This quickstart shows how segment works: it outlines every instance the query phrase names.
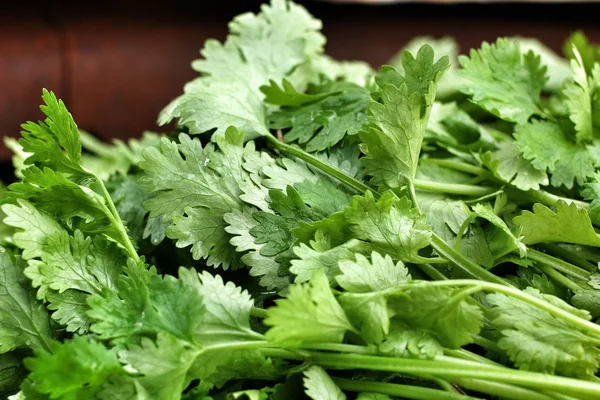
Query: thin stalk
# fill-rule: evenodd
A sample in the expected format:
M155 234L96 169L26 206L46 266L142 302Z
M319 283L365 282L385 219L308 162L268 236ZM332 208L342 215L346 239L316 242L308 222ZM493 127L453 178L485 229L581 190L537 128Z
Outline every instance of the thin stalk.
M423 162L436 164L437 165L446 168L475 175L487 176L486 175L493 176L488 170L471 164L464 163L459 161L443 159L438 159L428 158L423 160Z
M429 377L429 379L436 383L440 388L441 389L447 392L454 393L459 393L455 387L449 382L445 380L433 377Z
M111 223L118 232L122 239L123 244L130 257L136 262L140 260L139 256L123 223L108 191L102 180L96 175L92 174L92 175L99 185L103 195L105 198L108 212L105 212L107 217Z
M332 379L341 390L353 392L370 392L395 396L408 399L423 400L474 400L478 398L462 395L458 393L417 386L367 381L345 379L334 377Z
M267 318L268 316L267 310L253 306L250 310L250 315L260 318Z
M455 245L456 250L460 252L460 244L463 236L469 225L476 219L476 215L474 214L470 214L461 225L457 234Z
M360 193L364 193L367 191L372 191L375 198L379 198L381 195L366 185L341 171L335 168L304 151L295 147L279 141L273 135L265 135L264 138L276 148L287 153L305 161L311 165L332 176Z
M508 282L485 269L457 251L449 245L435 233L432 233L431 240L431 244L438 254L474 278L484 281L490 282L502 285L509 285Z
M301 348L305 349L327 351L333 351L343 353L362 354L373 355L377 355L376 350L367 346L353 345L349 344L335 343L303 343Z
M430 278L434 280L448 280L449 278L447 277L441 272L430 264L417 264L418 268L425 274Z
M571 263L580 267L590 272L595 272L598 270L598 266L590 262L584 258L575 253L555 244L546 243L544 244L538 244L538 248L539 247L570 262Z
M532 202L538 202L550 207L554 207L560 200L564 201L568 203L572 203L576 204L580 208L585 209L589 209L589 204L585 202L577 200L559 196L553 194L542 190L536 190L522 191L518 189L514 188L507 188L506 191L509 196L520 197Z
M462 378L452 381L456 384L467 389L490 395L497 396L508 399L519 400L527 399L546 400L556 400L556 397L545 394L513 385L477 379Z
M481 356L475 353L473 353L467 350L461 349L456 350L454 349L444 349L444 354L452 357L462 359L468 361L479 363L487 365L502 367L502 365L495 362L487 358Z
M467 205L474 204L476 204L482 202L495 197L505 192L504 191L503 189L501 189L497 190L497 191L481 197L473 199L466 199L462 201Z
M473 343L489 351L491 351L495 352L499 354L503 354L504 353L502 349L494 342L486 338L479 335L472 335Z
M527 251L527 258L538 262L552 268L556 270L584 281L589 279L591 273L581 268L567 262L551 256L542 252L538 251L534 249L528 248Z
M582 289L577 283L569 279L556 270L545 265L541 263L535 266L555 281L560 284L574 292L576 292Z
M392 372L420 376L433 376L450 379L465 378L471 378L517 385L534 389L555 391L574 396L582 396L586 398L598 398L600 394L600 384L592 382L532 372L517 370L511 370L489 366L479 365L462 365L458 368L453 364L444 361L411 359L393 358L366 355L348 354L327 354L308 352L308 361L330 369L348 370L355 369L363 369Z
M474 196L479 197L488 195L497 191L498 189L494 187L449 183L443 183L425 180L415 179L414 181L414 185L416 189L427 191L466 196Z

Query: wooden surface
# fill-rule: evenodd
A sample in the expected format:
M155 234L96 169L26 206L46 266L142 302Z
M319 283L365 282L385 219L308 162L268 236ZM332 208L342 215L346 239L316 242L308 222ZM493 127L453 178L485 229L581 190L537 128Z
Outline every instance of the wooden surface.
M0 135L18 136L21 122L40 119L39 107L42 87L53 90L67 103L80 127L91 131L105 138L139 136L144 129L156 129L155 120L160 109L181 92L184 83L196 76L189 66L207 38L225 39L227 31L227 22L242 11L258 11L259 1L208 0L192 2L188 0L154 1L48 1L5 2L0 18ZM338 59L363 59L376 66L385 62L406 42L416 35L455 36L463 48L478 47L483 40L490 41L501 35L520 35L537 37L559 52L563 41L572 30L583 29L595 42L600 42L600 29L593 6L584 4L549 4L447 5L411 4L379 5L336 4L317 1L304 1L304 5L324 23L324 32L328 39L327 52ZM7 159L9 152L0 146L0 159Z

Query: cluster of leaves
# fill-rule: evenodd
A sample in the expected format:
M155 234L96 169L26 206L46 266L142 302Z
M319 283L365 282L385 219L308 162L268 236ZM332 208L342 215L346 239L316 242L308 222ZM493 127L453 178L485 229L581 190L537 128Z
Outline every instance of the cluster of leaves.
M596 374L600 365L600 300L600 236L595 232L600 223L600 52L578 32L565 44L566 61L532 39L502 38L460 57L453 39L418 38L377 73L362 63L338 62L324 55L320 23L294 2L274 0L257 14L245 14L233 20L226 43L208 41L194 67L202 76L186 85L185 92L162 111L158 123L179 122L175 132L107 145L80 131L64 104L50 92L43 91L45 121L24 123L20 141L5 140L13 150L16 182L1 189L0 270L0 393L15 399L291 399L458 399L489 398L586 399L600 397Z

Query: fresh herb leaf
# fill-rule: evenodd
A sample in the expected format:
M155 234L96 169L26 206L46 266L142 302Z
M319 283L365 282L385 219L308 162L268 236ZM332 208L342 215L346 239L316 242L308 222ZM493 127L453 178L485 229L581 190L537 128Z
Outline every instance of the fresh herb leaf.
M381 90L381 101L371 101L368 110L368 122L358 134L363 144L365 173L372 176L372 183L379 186L386 185L393 188L409 183L414 179L425 130L435 95L436 85L449 65L448 57L444 56L434 63L434 53L432 48L426 45L420 49L415 59L409 52L403 53L404 77L391 67L384 68L377 80Z
M543 205L536 202L533 207L533 213L526 210L519 216L515 217L513 221L522 227L523 242L527 244L546 242L560 242L580 244L594 246L600 246L600 237L595 231L587 211L579 208L574 204L569 204L563 201L559 201L556 206L556 212Z
M458 72L467 82L461 89L464 93L471 97L474 102L492 114L504 120L524 125L532 115L543 115L540 97L543 88L547 81L546 68L542 66L540 57L531 52L522 55L518 41L502 38L491 44L484 42L479 50L471 50L469 57L460 55L459 60L463 69Z
M287 298L278 300L275 307L269 309L265 324L272 327L266 333L267 338L279 343L294 343L315 341L334 342L341 342L346 331L355 331L354 327L349 322L343 310L331 292L328 281L323 270L317 270L310 282L291 285Z
M322 367L316 366L311 366L303 372L304 376L303 381L306 395L314 400L328 399L335 400L346 400L346 397L333 381Z

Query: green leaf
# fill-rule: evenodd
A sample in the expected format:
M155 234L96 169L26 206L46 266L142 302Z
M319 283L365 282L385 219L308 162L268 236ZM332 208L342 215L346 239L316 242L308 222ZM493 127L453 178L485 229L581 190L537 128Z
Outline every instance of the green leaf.
M0 246L5 246L12 243L12 236L15 234L12 228L4 222L6 215L0 207ZM6 193L6 189L0 181L0 202L4 201Z
M324 150L333 146L338 143L347 135L355 135L361 127L366 119L370 93L368 89L353 83L345 82L326 81L317 86L309 86L307 94L298 92L284 80L283 85L286 89L285 96L274 82L261 88L266 97L265 102L280 105L280 109L272 113L268 117L270 129L289 129L283 137L286 142L298 142L305 146L306 151L311 152Z
M250 327L250 311L254 304L253 300L247 291L242 289L231 282L224 283L223 278L218 275L213 276L207 272L197 273L194 270L179 268L180 279L186 284L194 288L202 298L203 312L201 325L195 330L195 340L200 343L208 343L247 338L256 338L261 336L252 331Z
M337 386L322 367L314 365L306 369L303 373L304 376L303 381L306 395L313 400L320 400L324 399L333 400L346 400L346 397L339 387Z
M571 71L568 60L558 54L535 38L515 37L513 39L518 41L522 53L526 54L530 51L540 56L541 60L541 65L547 66L548 78L543 91L552 92L556 92L561 89L566 79L568 79L571 75Z
M12 227L20 229L13 236L13 241L15 245L23 250L22 257L26 260L41 257L45 252L44 248L47 244L48 238L62 233L63 229L56 221L47 214L39 211L30 203L24 200L18 199L17 205L9 204L3 204L2 209L6 216L4 223Z
M371 261L361 254L356 254L356 261L352 260L347 260L339 262L339 267L341 275L336 276L336 280L341 287L350 292L360 293L373 292L379 291L394 287L400 284L411 282L411 277L408 270L401 261L394 263L390 255L383 256L375 251L371 255Z
M576 54L579 53L581 60L586 72L589 73L593 70L595 62L600 62L600 47L589 42L583 31L576 31L570 35L563 45L563 51L566 56L571 59L576 59Z
M419 192L418 197L420 209L426 214L427 220L431 225L433 231L447 243L452 246L456 246L457 235L461 227L470 216L471 212L464 202L436 194L424 192ZM471 224L464 233L460 242L460 249L461 253L481 265L487 268L491 268L494 263L494 258L491 252L490 247L486 240L485 233L481 227L477 224Z
M125 340L133 336L154 333L167 332L180 340L195 344L249 338L260 336L250 329L249 314L253 303L248 293L230 283L225 284L220 276L214 277L206 272L199 275L195 271L179 268L179 279L169 276L160 277L150 272L137 273L137 267L130 265L127 276L123 276L120 281L118 295L111 291L105 290L102 296L94 296L89 301L91 309L88 313L98 321L92 326L92 331L99 334L101 338Z
M322 233L321 231L317 231L315 240L310 240L310 247L303 243L298 246L294 247L294 253L298 258L291 261L290 271L296 275L295 281L296 283L309 281L316 270L324 270L326 275L331 282L339 272L338 264L342 261L352 259L357 251L360 251L364 246L362 242L352 239L345 243L335 247L331 247L330 242Z
M150 272L139 274L133 272L135 267L131 264L128 268L128 275L123 275L118 283L118 294L113 290L104 290L101 296L97 295L90 298L88 302L91 308L88 314L97 321L92 325L91 330L103 339L129 340L133 337L150 333L168 332L179 339L194 343L196 332L200 329L205 311L202 295L192 286L171 276L160 277ZM183 314L180 310L187 310Z
M543 205L538 203L533 205L533 213L524 209L521 215L513 218L514 223L522 227L523 242L527 244L531 244L543 242L561 242L579 244L600 247L600 236L596 233L586 210L578 208L574 203L569 204L561 200L556 204L556 212Z
M66 230L47 238L47 245L43 247L44 253L41 257L41 262L29 266L24 273L29 276L30 272L36 276L39 281L34 282L34 286L41 286L42 294L46 287L61 293L69 289L74 289L90 294L99 293L105 288L113 291L116 287L116 282L125 264L125 257L115 244L107 242L100 236L96 236L93 240L89 237L85 237L81 232L75 231L74 236L69 236Z
M26 359L24 364L31 372L29 378L33 383L33 388L40 393L48 394L52 398L58 398L68 400L93 399L110 376L125 374L114 350L108 350L100 343L89 338L77 336L73 339L62 343L54 342L50 351L39 349L34 351L35 357Z
M379 186L386 185L393 188L409 183L414 179L425 130L435 95L436 85L449 65L447 55L434 63L433 49L427 45L423 45L415 58L408 52L403 53L404 77L390 67L383 68L377 82L381 88L381 101L371 101L369 108L368 122L358 134L363 143L361 149L365 155L362 159L365 166L365 174L372 176L372 183Z
M590 146L578 145L569 141L558 124L548 121L539 121L535 120L527 124L517 127L514 135L516 140L515 144L525 159L530 160L532 165L538 170L552 173L551 182L553 186L558 187L562 185L570 189L575 181L581 185L594 174L597 162L594 154L596 150Z
M581 192L581 196L590 203L589 210L590 215L596 217L600 215L600 174L596 172L590 180L583 185L583 189Z
M119 352L119 359L125 364L127 368L134 371L142 376L135 379L135 385L143 388L144 398L152 399L179 400L183 391L189 383L190 379L187 374L196 358L197 350L187 348L182 341L165 334L159 334L156 343L148 338L142 338L140 346L131 346L126 350Z
M36 299L35 292L23 274L24 262L18 257L15 261L4 248L0 247L0 355L16 348L27 347L48 349L52 337L48 313L42 302Z
M575 293L570 299L570 303L579 308L587 311L595 318L600 317L600 298L598 290L590 289L592 290L581 290Z
M459 47L457 42L454 38L447 36L437 39L430 36L420 36L414 38L409 42L404 45L403 49L393 56L389 63L401 73L405 70L402 65L402 59L405 50L415 54L424 45L428 45L432 47L436 56L449 56L450 67L438 84L437 91L437 98L446 98L455 95L463 79L457 75Z
M19 206L9 204L2 206L8 215L6 222L15 227L23 230L14 234L15 245L23 249L23 258L28 260L28 265L24 272L34 287L38 287L37 297L49 301L48 309L55 311L51 317L67 327L67 331L85 333L91 321L86 314L88 308L86 300L90 293L99 293L105 286L115 289L115 283L125 259L120 249L115 245L98 236L93 239L85 238L81 232L76 231L75 236L71 236L53 219L46 214L37 210L29 203L23 200L17 200Z
M249 231L256 239L257 243L266 245L261 249L261 254L267 256L272 256L282 252L290 248L293 244L295 239L290 230L298 226L298 221L310 222L320 220L323 216L318 214L311 208L307 207L297 191L293 187L288 186L286 193L279 190L271 190L269 193L271 200L270 207L279 214L275 214L261 211L252 214L259 224Z
M247 13L236 17L230 24L230 33L224 45L212 39L207 41L201 53L203 58L193 62L192 67L203 75L185 85L185 93L173 101L160 113L159 124L163 125L177 118L179 123L187 128L192 135L216 129L216 134L222 134L228 127L233 126L249 133L248 140L260 135L269 134L265 119L266 108L262 101L263 96L259 88L272 80L279 82L287 76L294 82L292 71L323 53L324 38L319 32L322 23L309 15L303 7L283 0L273 0L270 5L263 5L260 14L256 15ZM301 87L306 79L299 79Z
M191 369L188 373L189 379L200 379L200 383L199 388L203 388L208 390L214 387L223 387L228 381L233 380L253 379L260 380L276 380L281 378L282 372L280 368L282 363L273 362L271 359L265 358L259 350L247 349L238 349L240 342L235 340L235 342L225 343L214 347L208 346L199 351L196 359Z
M595 374L600 362L600 351L594 346L595 340L569 325L562 320L552 316L546 312L517 299L500 294L489 294L486 298L492 308L488 310L487 315L493 324L500 330L501 337L497 344L505 351L516 366L522 369L587 379ZM581 315L580 311L549 295L543 295L543 299L570 312L576 312ZM538 291L530 288L525 291L536 296L541 297Z
M163 221L174 223L166 229L167 237L177 240L177 247L186 247L192 244L192 252L194 259L207 259L207 263L212 266L235 267L239 266L239 256L228 242L232 236L225 231L227 224L223 218L225 213L241 209L244 203L240 197L243 193L239 185L249 180L249 174L242 167L244 154L254 152L253 144L242 147L243 135L232 128L216 141L220 150L215 150L211 143L203 148L200 141L183 134L179 136L179 145L163 138L159 150L150 147L144 153L144 160L138 165L147 172L137 182L149 193L153 193L152 197L145 202L145 208L149 210L151 218L162 216Z
M478 105L501 119L520 124L525 124L532 115L543 115L540 98L541 92L547 81L546 72L546 67L541 66L541 58L532 52L522 55L518 41L500 38L493 44L484 42L479 50L471 50L470 57L460 55L459 62L463 68L458 74L468 82L460 89L466 94Z
M25 161L26 165L34 164L41 168L47 167L57 172L69 173L75 176L85 177L90 174L81 168L81 145L78 128L62 101L57 99L55 94L44 89L42 96L44 103L40 108L47 118L37 123L29 122L22 125L22 138L19 142L24 152L32 154Z
M426 217L422 215L413 207L411 202L405 197L397 199L392 192L388 191L376 202L371 192L367 192L364 196L355 196L351 204L343 213L355 238L366 241L372 245L375 250L383 254L390 254L394 257L405 262L421 263L429 261L418 254L419 250L429 245L431 234L430 226L426 223Z
M351 324L359 330L361 336L365 342L377 344L381 342L387 335L389 331L389 321L390 317L387 306L387 300L384 294L376 291L371 293L343 293L337 298L347 316Z
M53 319L62 325L66 326L67 331L83 334L89 331L89 328L92 323L92 318L87 314L90 308L88 305L88 294L74 289L70 289L60 293L50 290L44 295L48 303L47 308L52 311L56 311L52 315Z
M516 237L506 224L494 211L494 210L489 203L481 204L483 203L479 203L472 207L473 212L477 217L482 218L488 221L504 233L511 243L514 248L518 249L521 257L525 257L527 250L527 248L524 243L521 242L520 238Z
M229 225L225 228L228 233L232 235L230 242L235 248L238 253L244 253L241 257L241 261L246 265L250 267L250 276L260 277L259 284L270 290L276 288L280 290L286 287L290 282L290 276L280 274L281 265L280 261L274 257L266 256L262 254L262 250L265 244L256 243L255 238L249 231L258 225L258 221L253 217L254 211L246 208L241 211L236 210L224 215L224 219Z
M407 289L388 296L388 304L397 321L403 323L416 330L430 333L439 341L442 346L450 348L459 348L473 341L472 335L477 334L481 328L483 315L480 307L472 304L468 301L470 292L465 292L466 289L442 287L431 285L426 282L416 282Z
M337 343L341 342L346 331L356 331L350 323L339 304L331 292L327 278L323 270L317 270L309 283L290 285L288 297L276 301L276 306L267 309L268 317L264 320L265 324L272 327L266 333L267 338L275 342L292 344L303 342L332 342Z
M569 119L574 123L576 142L580 143L593 140L594 132L592 117L592 103L593 81L589 80L580 54L575 48L573 51L574 57L571 61L571 67L573 71L573 77L565 84L564 91L565 103L569 113Z
M104 198L86 186L81 186L69 180L63 174L55 172L48 168L40 169L33 166L22 171L23 180L9 186L10 192L7 193L7 198L19 198L27 200L36 205L38 209L45 211L60 218L67 219L73 217L79 217L88 221L105 218L107 214L106 202Z
M389 334L386 338L377 348L379 352L391 357L408 357L412 358L433 359L437 356L443 355L443 347L432 333L425 331L413 329L406 325L393 320Z
M549 180L545 169L541 170L535 168L530 161L524 158L517 147L514 142L502 142L497 145L499 149L493 152L489 151L481 156L482 163L498 178L517 187L522 190L538 190L541 186L545 186L549 185Z
M324 217L328 216L333 213L341 211L350 203L351 197L346 190L334 184L328 179L311 180L307 179L294 185L303 201L314 211Z

